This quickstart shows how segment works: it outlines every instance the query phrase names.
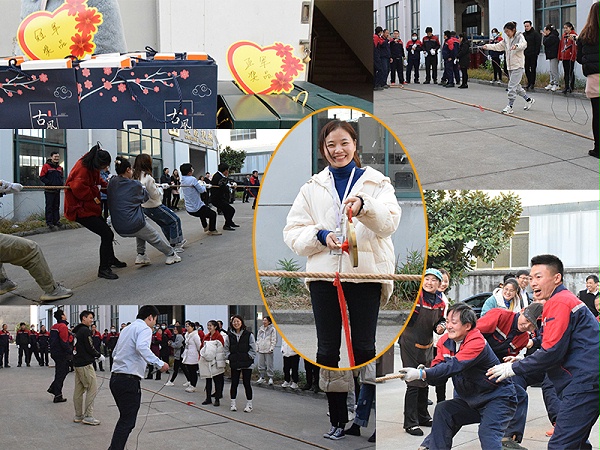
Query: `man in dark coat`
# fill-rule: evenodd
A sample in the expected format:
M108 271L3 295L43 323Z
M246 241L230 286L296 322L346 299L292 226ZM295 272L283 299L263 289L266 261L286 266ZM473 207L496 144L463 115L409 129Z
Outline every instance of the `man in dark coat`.
M229 202L230 194L230 184L236 185L228 178L229 172L229 165L226 163L220 163L218 166L218 171L213 175L211 183L213 187L211 190L211 203L218 208L222 212L225 219L223 230L233 231L240 226L233 222L233 217L235 214L235 208L233 208Z
M40 174L40 180L47 186L64 186L64 181L63 169L59 164L60 156L58 151L52 151L50 157L42 167ZM52 230L56 227L61 227L60 218L60 189L49 189L45 191L45 218L47 226Z
M525 61L525 73L528 83L525 89L533 92L536 80L537 61L541 48L541 34L533 28L531 21L528 20L524 22L525 31L523 34L527 43L527 47L524 51Z

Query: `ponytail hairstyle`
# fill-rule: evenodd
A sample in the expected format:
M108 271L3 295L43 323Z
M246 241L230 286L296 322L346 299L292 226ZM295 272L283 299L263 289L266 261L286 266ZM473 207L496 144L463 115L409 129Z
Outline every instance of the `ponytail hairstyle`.
M104 168L110 165L111 161L111 157L110 153L102 149L100 141L98 141L96 145L91 148L89 152L82 156L81 161L83 166L90 170L99 170Z
M121 175L125 173L127 169L131 168L131 164L128 159L128 158L120 156L117 156L115 162L115 168L117 175Z
M545 30L549 31L550 32L555 31L556 29L554 25L549 23L545 26Z
M141 180L141 173L144 172L147 174L152 175L152 159L150 155L146 154L140 154L136 156L133 167L133 178L137 180Z
M511 21L506 23L503 28L506 29L508 29L512 31L516 31L517 26L516 23L517 22Z

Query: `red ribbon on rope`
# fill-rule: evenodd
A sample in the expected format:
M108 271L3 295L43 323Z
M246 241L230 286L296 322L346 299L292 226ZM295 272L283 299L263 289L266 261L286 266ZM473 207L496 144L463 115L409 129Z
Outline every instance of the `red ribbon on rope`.
M343 292L341 280L339 276L339 272L336 272L336 276L333 283L337 290L338 297L343 326L350 365L351 367L355 366L354 356L351 339L349 321L345 297Z

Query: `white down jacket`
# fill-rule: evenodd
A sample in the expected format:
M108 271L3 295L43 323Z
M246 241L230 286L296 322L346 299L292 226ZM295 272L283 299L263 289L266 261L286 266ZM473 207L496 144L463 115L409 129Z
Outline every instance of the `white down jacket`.
M186 333L185 338L185 348L182 354L182 363L188 365L193 365L199 363L199 355L201 344L201 340L196 329L194 331L190 333Z
M201 378L211 378L224 372L226 364L225 351L222 343L218 340L213 340L209 341L204 341L202 349L200 351L199 370Z
M257 348L258 352L264 354L269 353L273 353L277 342L277 335L275 327L271 323L267 327L261 326L258 331L256 340Z
M352 188L348 196L358 195L364 200L363 209L357 217L353 218L359 254L359 267L353 268L348 254L343 255L342 273L367 273L392 274L395 269L395 255L391 235L396 231L402 214L390 179L373 168L367 167L365 171ZM309 272L336 272L338 268L338 258L331 255L329 249L316 238L319 230L336 230L339 196L332 186L329 169L325 169L314 176L302 187L287 216L287 223L283 231L284 241L297 255L309 257L305 268ZM386 300L390 297L393 287L393 281L382 281L382 299Z
M325 392L348 392L354 390L354 384L353 375L351 370L332 370L321 368L319 372L319 387Z
M487 50L502 51L506 51L507 70L514 70L526 67L525 66L525 60L524 51L527 47L527 42L522 33L517 31L512 39L505 35L503 40L495 44L486 44L485 47ZM514 45L516 50L510 50Z

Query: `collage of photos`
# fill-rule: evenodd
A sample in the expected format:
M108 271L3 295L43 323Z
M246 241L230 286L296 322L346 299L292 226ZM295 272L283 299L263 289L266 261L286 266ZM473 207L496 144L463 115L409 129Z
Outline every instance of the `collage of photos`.
M0 0L0 353L0 430L3 448L98 449L116 450L204 445L230 449L298 449L541 450L600 449L600 167L598 163L599 5L597 0L265 0L258 2L196 0Z

